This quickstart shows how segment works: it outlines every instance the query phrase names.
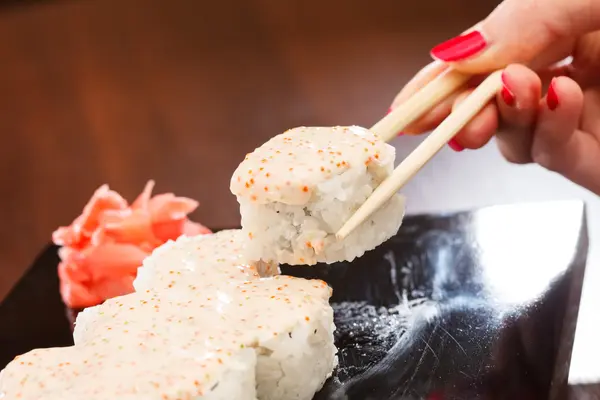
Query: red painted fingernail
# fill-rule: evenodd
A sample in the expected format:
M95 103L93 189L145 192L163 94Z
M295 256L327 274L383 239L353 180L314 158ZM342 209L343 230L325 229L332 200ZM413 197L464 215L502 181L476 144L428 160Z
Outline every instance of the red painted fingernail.
M555 87L555 79L552 79L547 93L546 98L547 105L550 110L554 110L558 107L559 103L559 102Z
M455 139L451 139L448 143L448 146L453 150L457 152L460 152L464 150L464 147L458 143Z
M404 134L404 132L400 132L396 135L399 136L403 136Z
M472 31L472 32L456 37L435 46L430 53L433 58L446 62L451 62L463 60L476 54L483 50L488 45L482 34L478 31Z
M509 106L514 106L516 101L514 93L508 88L507 80L506 80L505 76L505 72L503 72L501 76L502 81L503 85L501 92L501 96L505 103Z
M393 110L393 108L391 107L387 110L386 115L389 115Z

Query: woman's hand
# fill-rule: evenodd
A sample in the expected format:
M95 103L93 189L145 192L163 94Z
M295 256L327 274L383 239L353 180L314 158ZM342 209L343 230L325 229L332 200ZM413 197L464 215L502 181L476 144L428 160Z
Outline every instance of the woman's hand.
M419 72L395 99L392 108L399 104L450 66L457 70L473 74L472 87L480 82L485 74L506 66L503 76L504 87L494 102L485 107L449 144L454 150L477 149L486 144L497 131L497 141L502 154L510 161L516 163L535 162L570 179L600 195L600 30L600 0L506 0L483 21L462 35L437 46L430 52L436 61ZM419 134L436 127L471 90L467 89L448 98L421 119L408 127L404 133ZM542 86L549 87L542 98Z

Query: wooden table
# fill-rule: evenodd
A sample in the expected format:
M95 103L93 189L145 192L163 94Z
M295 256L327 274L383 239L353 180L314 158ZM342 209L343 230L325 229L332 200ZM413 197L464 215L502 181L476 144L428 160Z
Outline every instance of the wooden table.
M5 3L0 13L0 131L2 135L0 181L4 190L0 212L0 299L9 289L48 240L53 229L74 219L96 187L106 182L132 200L150 177L157 181L157 191L170 191L200 200L201 206L193 217L210 226L234 226L240 223L236 200L228 191L229 177L244 154L285 129L300 125L370 125L384 114L396 92L418 68L429 61L428 48L470 26L492 10L496 0L438 0L431 2L391 0L284 0L210 1L192 0L67 0ZM600 222L600 204L596 197L539 168L511 166L504 162L493 145L481 151L457 154L445 150L406 188L411 212L446 210L517 201L579 197L588 200L592 219ZM417 145L419 138L399 138L395 143L400 158ZM600 286L600 271L595 267L588 277ZM581 312L592 318L596 311L591 305ZM598 266L596 245L590 256ZM592 223L592 239L600 226ZM587 371L585 361L579 361L581 371ZM599 321L588 318L588 327ZM586 346L578 354L592 351Z

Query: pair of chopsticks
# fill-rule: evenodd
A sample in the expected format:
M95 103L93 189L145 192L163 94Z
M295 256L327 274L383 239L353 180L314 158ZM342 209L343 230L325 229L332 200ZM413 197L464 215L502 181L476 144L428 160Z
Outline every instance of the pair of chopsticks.
M365 202L348 220L336 234L338 239L343 239L381 207L396 193L466 125L472 119L477 115L502 88L501 71L496 71L487 77L464 101L460 103L446 119L411 153L398 165L391 175L382 182ZM469 81L470 76L449 69L373 126L370 130L384 140L389 141L405 128Z

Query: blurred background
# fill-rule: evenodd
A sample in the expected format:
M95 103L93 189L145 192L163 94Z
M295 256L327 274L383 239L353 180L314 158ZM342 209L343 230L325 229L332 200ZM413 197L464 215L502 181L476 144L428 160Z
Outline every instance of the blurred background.
M499 3L495 0L436 0L427 2L402 0L262 0L233 1L175 0L46 0L42 1L0 1L0 177L3 193L0 209L0 300L22 274L57 226L69 224L99 185L106 183L132 201L149 178L157 181L157 192L169 191L199 200L202 204L192 218L211 227L232 227L240 224L237 203L229 191L230 175L244 155L274 135L298 125L336 125L353 124L370 126L385 114L395 94L412 75L430 60L428 53L431 46L463 31L487 15ZM457 153L445 149L406 189L409 212L445 211L521 201L582 198L588 202L591 220L600 221L600 204L597 198L558 177L535 166L512 166L503 161L493 142L481 151ZM422 139L402 136L394 142L400 159L410 152ZM592 223L592 240L599 228ZM597 259L594 246L592 260Z

